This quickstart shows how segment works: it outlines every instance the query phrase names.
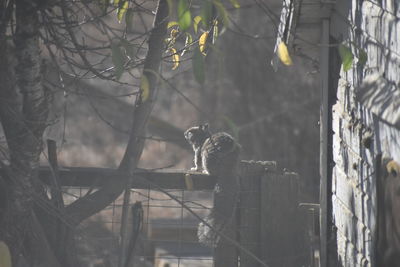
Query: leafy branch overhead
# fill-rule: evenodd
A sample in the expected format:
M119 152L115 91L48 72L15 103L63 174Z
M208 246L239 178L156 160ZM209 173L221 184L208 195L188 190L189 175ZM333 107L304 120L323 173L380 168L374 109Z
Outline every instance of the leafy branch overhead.
M204 83L205 78L204 63L204 58L207 54L207 49L209 44L214 44L218 36L219 30L218 25L221 20L223 27L227 26L229 22L226 9L220 0L212 0L202 1L200 10L193 14L196 10L192 12L191 1L187 0L183 0L173 1L168 1L170 13L170 20L168 27L170 32L169 36L165 41L167 46L166 51L171 58L172 66L172 70L176 70L184 59L182 57L185 55L192 60L193 72L195 78L200 84ZM236 8L240 7L238 1L232 0L231 3ZM171 20L174 16L177 20ZM209 36L213 38L210 40ZM175 2L177 5L175 8ZM183 43L183 45L178 45Z
M193 61L192 65L195 79L201 84L204 82L204 59L199 56L206 57L209 44L214 44L219 35L219 22L221 22L223 27L227 26L229 22L228 13L225 7L220 0L206 0L201 2L201 6L199 11L192 7L192 1L188 0L167 0L169 11L169 21L168 25L169 33L169 37L165 39L165 52L166 54L165 58L169 58L172 65L171 69L176 70L184 59L182 57L186 56ZM119 80L129 65L135 62L135 45L125 38L120 38L119 40L115 40L111 46L111 53L115 79ZM116 17L121 24L125 16L126 32L131 32L133 28L134 8L130 7L130 1L126 0L114 0L112 5L116 10ZM105 14L108 8L107 1L99 1L99 6ZM235 9L241 7L237 0L230 0L231 4ZM196 11L199 14L195 15Z
M129 177L137 167L145 142L144 131L156 97L156 85L165 47L164 39L167 35L168 7L166 0L147 1L147 10L133 0L114 0L74 1L62 0L58 1L3 1L0 38L0 56L3 66L0 71L1 88L0 93L0 118L4 140L8 150L2 154L0 180L0 203L8 205L0 221L0 267L6 267L24 262L30 266L76 266L74 238L76 227L84 220L106 207L120 195L127 183L125 179L118 182L112 181L70 201L63 203L63 193L59 181L55 143L48 153L43 152L43 136L47 126L59 126L50 113L60 96L65 98L65 113L55 115L64 116L64 134L66 127L67 96L71 93L85 95L100 119L100 114L91 101L98 96L90 95L80 82L84 79L109 85L137 86L140 90L136 92L129 89L123 96L135 96L135 105L130 110L133 122L130 126L128 145L118 170ZM48 187L39 181L37 168L41 162L41 155L48 159L52 170L52 184ZM151 20L133 20L143 14L151 14L153 18L153 28L146 28ZM127 69L131 70L129 80L121 81L124 73ZM66 142L63 136L61 142Z
M338 45L338 51L341 59L343 70L346 72L352 68L355 56L353 54L351 46L353 46L355 53L356 51L357 64L360 66L364 66L368 59L368 55L365 50L364 50L352 42L349 46L342 43ZM286 44L282 40L277 47L277 55L280 61L285 65L289 66L293 64L293 62L290 55Z

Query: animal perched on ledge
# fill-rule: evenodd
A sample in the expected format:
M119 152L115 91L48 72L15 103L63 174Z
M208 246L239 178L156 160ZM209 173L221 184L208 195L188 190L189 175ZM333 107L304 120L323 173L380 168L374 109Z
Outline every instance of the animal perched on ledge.
M208 124L205 124L189 128L184 134L186 139L192 146L195 153L194 160L194 166L191 170L199 171L217 177L217 183L214 189L214 206L206 217L199 223L197 235L200 243L210 247L217 247L219 243L221 233L226 233L229 227L225 228L235 217L235 211L237 202L238 180L238 176L237 169L239 156L240 146L229 134L222 132L211 134L209 130Z
M234 139L232 136L224 132L221 132L213 134L210 133L208 124L202 124L204 125L195 126L188 129L184 134L185 138L192 146L195 154L194 157L194 167L190 170L200 171L210 175L214 175L219 177L223 174L229 174L237 164L239 154L240 146Z

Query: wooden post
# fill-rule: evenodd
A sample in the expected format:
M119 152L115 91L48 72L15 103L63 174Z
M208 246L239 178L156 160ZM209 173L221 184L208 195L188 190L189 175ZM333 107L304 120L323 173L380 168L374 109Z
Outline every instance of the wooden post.
M261 258L262 252L260 244L261 238L260 234L261 220L261 193L265 190L262 190L261 179L265 174L266 170L275 171L276 169L276 162L265 162L245 161L241 163L239 210L239 222L240 244L245 248L257 256ZM240 250L240 266L253 267L260 266L258 262L252 257Z
M226 236L233 240L237 241L236 228L236 210L238 195L238 181L237 174L234 174L230 177L218 177L218 180L214 190L214 200L213 217L214 221L213 226L223 234L217 242L214 251L214 267L234 267L238 266L238 255L236 246L230 241L222 236Z
M329 28L330 26L329 19L322 19L321 54L320 64L321 68L321 95L320 118L320 197L320 264L324 267L328 266L328 243L327 239L329 234L328 232L329 224L328 219L330 210L329 206L330 198L329 200L330 184L328 174L328 158L329 122L329 66Z
M280 267L293 267L302 266L307 259L307 248L304 246L305 216L299 208L298 193L298 176L294 173L287 173L279 174L275 172L267 172L261 179L261 251L262 249L261 257L269 266Z
M192 190L208 190L215 189L214 200L214 213L212 217L215 221L211 223L222 235L217 243L214 253L214 267L234 267L238 266L253 267L265 266L278 267L295 267L304 265L310 248L305 243L305 213L300 210L298 197L299 181L297 174L277 172L276 162L242 161L239 165L239 173L221 178L214 177L199 173L192 173L185 171L157 171L149 172L139 169L135 175L134 188L169 189L186 189L189 177ZM61 185L68 186L94 186L104 184L108 179L118 180L123 179L126 173L112 169L88 168L60 168L59 172ZM49 183L51 172L48 167L39 168L39 177L45 182Z

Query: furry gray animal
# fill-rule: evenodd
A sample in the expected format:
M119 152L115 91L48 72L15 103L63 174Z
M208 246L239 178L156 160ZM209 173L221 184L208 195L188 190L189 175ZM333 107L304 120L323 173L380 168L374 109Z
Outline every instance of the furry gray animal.
M191 169L197 171L202 171L207 174L218 176L231 172L236 165L237 164L240 147L239 145L232 136L224 132L220 132L215 134L210 134L208 123L203 125L195 126L188 129L184 134L186 139L192 146L195 153L194 160L194 167Z
M236 202L238 186L237 166L239 157L240 145L236 142L232 136L224 132L220 132L215 134L211 134L207 123L203 125L195 126L188 129L184 134L186 139L192 146L195 153L194 160L194 166L191 170L199 171L217 177L217 183L214 192L214 198L216 206L212 208L209 215L204 218L205 223L201 222L198 228L198 236L199 242L211 247L216 247L220 239L220 233L225 231L225 227L233 219L236 206Z

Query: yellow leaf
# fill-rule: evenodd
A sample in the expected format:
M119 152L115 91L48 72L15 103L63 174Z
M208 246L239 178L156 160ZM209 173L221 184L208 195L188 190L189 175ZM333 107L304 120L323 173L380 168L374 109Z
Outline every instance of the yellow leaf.
M193 27L195 32L196 34L198 30L198 25L201 21L202 20L201 16L196 16L194 19Z
M180 32L176 29L172 29L170 33L170 37L172 38L176 38L179 33Z
M116 8L119 4L119 0L114 0L113 3L115 7L116 5Z
M129 6L129 2L127 1L125 1L119 9L118 7L117 15L118 21L121 22L124 15L127 11Z
M283 64L288 65L288 66L293 64L292 60L289 54L286 44L284 42L280 42L278 46L278 51L277 49L279 59L280 59Z
M168 28L179 25L178 22L174 21L170 21L169 23L168 21L167 28Z
M0 241L0 267L10 267L12 266L11 261L11 257L9 249L6 243L2 241Z
M179 66L180 62L180 57L175 48L170 48L169 50L172 55L172 59L174 64L172 68L172 70L174 70Z
M230 0L231 4L236 8L240 8L240 5L238 1L236 0Z
M205 32L200 36L199 41L199 46L200 52L204 55L206 55L205 50L207 38L208 36L208 32Z
M140 86L141 94L141 98L143 102L147 101L148 97L149 99L150 92L150 88L149 81L146 75L143 74L142 77Z
M400 167L397 163L396 161L392 160L387 163L386 168L388 173L395 173L396 175L396 176L400 174Z

